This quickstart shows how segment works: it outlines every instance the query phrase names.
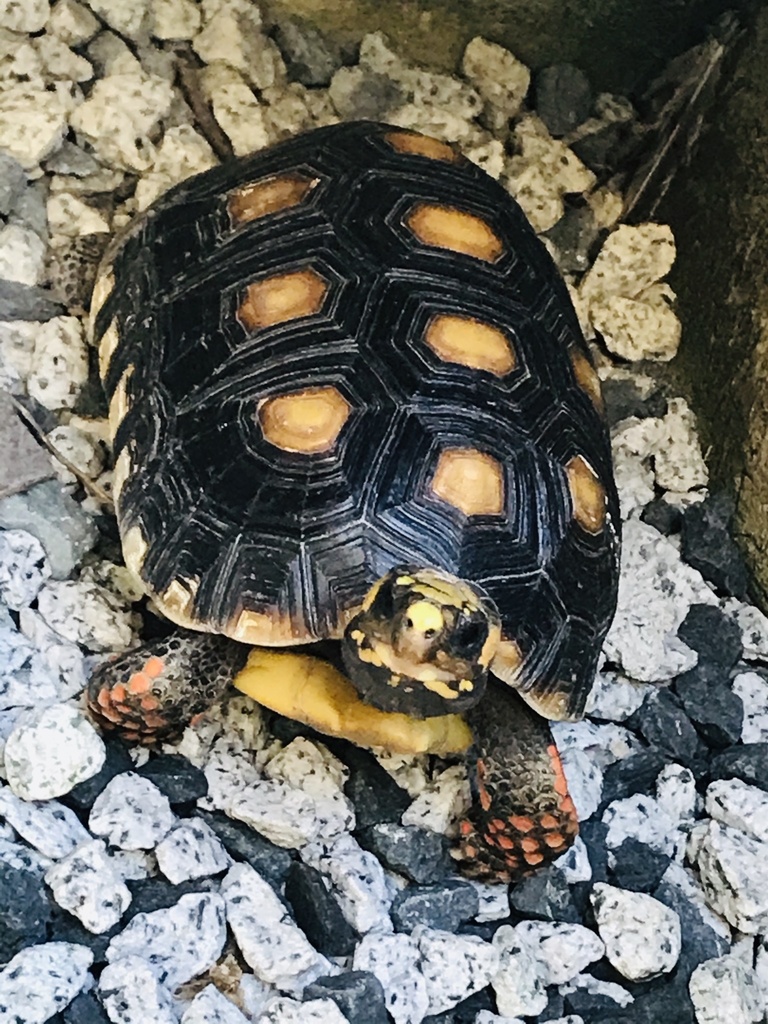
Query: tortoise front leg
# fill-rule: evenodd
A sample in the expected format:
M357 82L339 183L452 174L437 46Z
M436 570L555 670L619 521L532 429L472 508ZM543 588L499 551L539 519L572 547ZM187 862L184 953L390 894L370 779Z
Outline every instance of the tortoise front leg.
M467 818L461 822L459 844L454 854L464 874L477 880L506 882L515 881L564 853L578 834L578 819L556 747L547 722L535 713L515 691L495 678L491 678L484 699L466 715L475 737L476 760L470 767L470 777L474 800Z
M87 690L88 707L93 716L105 730L116 730L128 741L148 744L177 737L192 718L206 710L221 697L245 662L249 648L221 635L177 630L168 637L146 643L100 665L92 675Z

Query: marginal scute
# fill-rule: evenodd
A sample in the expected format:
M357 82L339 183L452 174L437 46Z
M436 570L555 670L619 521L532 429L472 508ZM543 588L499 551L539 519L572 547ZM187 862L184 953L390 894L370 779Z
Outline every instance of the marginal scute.
M265 440L283 450L306 454L327 451L333 447L352 410L350 405L334 386L307 389L277 396L263 400L258 411L258 417Z
M114 391L109 405L108 418L110 434L114 438L119 427L130 407L128 392L128 383L133 373L134 368L131 363L124 371Z
M505 508L503 466L492 456L473 448L452 448L441 451L431 485L432 491L437 497L459 509L466 515L500 515Z
M588 396L599 413L603 415L605 411L604 401L599 376L588 358L577 345L572 345L569 350L569 354L575 378L578 385Z
M263 217L301 204L321 179L308 177L300 172L294 171L279 175L275 175L238 187L227 195L227 208L232 225L236 227Z
M594 470L582 455L576 455L565 466L572 502L574 518L582 529L591 534L599 534L604 527L606 516L606 494L603 486Z
M144 589L145 585L142 579L141 570L148 549L148 545L140 527L136 524L123 533L121 538L122 544L123 558L127 569L132 573L140 590Z
M511 685L516 685L519 673L524 661L524 654L516 641L509 639L502 639L497 646L491 665L493 673L505 682Z
M117 321L114 317L102 336L99 345L99 368L102 379L106 377L112 357L119 343L120 339Z
M482 218L453 207L423 202L419 202L411 207L404 220L406 226L422 244L462 253L490 263L496 262L504 252L503 242Z
M123 488L131 470L131 453L127 445L121 451L114 463L112 482L112 495L114 502L118 501Z
M175 621L182 620L182 625L193 620L191 610L199 583L196 579L184 579L178 578L173 580L163 593L158 595L157 602L164 612Z
M506 334L498 328L471 317L445 314L435 314L428 323L424 335L425 342L442 360L463 365L475 369L486 370L500 377L514 369L516 364L515 353Z
M405 130L387 132L384 136L384 140L397 152L450 162L457 162L463 159L459 153L450 145L431 136Z
M310 642L316 639L307 629L292 621L288 615L281 615L277 611L273 614L251 610L242 610L228 627L222 630L230 637L243 643L259 646L289 646L304 642Z
M248 285L245 296L237 311L237 319L248 330L253 331L318 313L321 309L330 285L319 272L310 267L299 270L272 275Z
M114 289L115 282L114 273L112 267L104 265L100 270L94 284L91 297L89 316L89 327L91 340L94 341L93 331L95 319L106 301Z

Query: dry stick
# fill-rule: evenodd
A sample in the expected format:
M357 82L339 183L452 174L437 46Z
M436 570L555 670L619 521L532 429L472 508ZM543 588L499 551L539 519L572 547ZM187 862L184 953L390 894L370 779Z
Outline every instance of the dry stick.
M178 84L184 98L190 107L202 133L221 162L231 161L235 156L229 140L216 121L200 87L199 76L192 48L188 45L174 45L175 60L178 77Z
M19 415L38 442L50 452L56 460L77 478L87 492L107 508L114 509L114 501L102 487L85 474L52 444L40 426L29 411L14 395L10 394L9 396Z

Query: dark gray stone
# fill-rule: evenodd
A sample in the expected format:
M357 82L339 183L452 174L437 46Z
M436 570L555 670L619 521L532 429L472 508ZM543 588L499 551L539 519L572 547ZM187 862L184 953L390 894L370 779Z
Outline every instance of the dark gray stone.
M306 86L328 86L335 71L342 65L341 53L338 47L333 45L316 27L300 17L291 17L280 20L275 29L275 40L286 63L289 77Z
M587 270L590 264L590 252L600 233L593 211L589 206L569 207L551 230L544 235L556 247L558 255L557 263L561 271L581 273Z
M27 182L26 174L20 163L10 154L0 149L0 216L6 217L10 214L26 186Z
M685 711L706 743L712 748L722 749L738 742L742 731L744 710L743 701L730 689L728 671L720 666L703 662L674 680L673 686Z
M161 754L151 758L142 766L135 771L139 774L154 783L173 805L194 801L208 794L208 783L203 771L191 763L187 758L177 754Z
M102 169L102 165L98 162L94 156L88 153L74 143L65 139L55 153L44 161L44 166L47 172L54 174L69 175L76 177L84 177L96 173Z
M49 235L47 210L48 188L47 179L43 178L25 188L17 198L9 218L9 223L17 224L30 229L47 244Z
M640 516L640 520L650 525L666 536L679 533L681 529L683 516L681 510L668 503L662 498L658 498L647 505L643 510Z
M342 758L350 769L350 775L344 787L345 794L352 802L355 808L357 828L362 829L375 824L399 822L402 815L411 802L409 794L397 784L393 778L369 752L346 745L347 749L336 755Z
M710 780L735 778L768 791L768 743L739 744L726 749L712 758L709 769Z
M728 952L730 947L726 939L718 934L710 925L705 922L698 908L678 887L662 881L652 893L653 897L677 913L680 918L682 939L681 960L690 971L706 960L718 957Z
M656 778L669 759L656 750L644 750L607 766L604 772L601 808L615 800L622 799L640 793L651 793L655 784Z
M593 95L589 80L581 69L569 63L562 63L548 66L540 70L534 78L535 106L536 112L554 137L561 137L574 129L589 117L593 103Z
M174 906L183 895L194 893L218 892L219 882L209 878L186 880L174 885L160 876L137 880L129 879L125 881L132 894L132 900L122 919L121 929L138 913L149 913Z
M60 1014L63 1024L109 1024L109 1018L96 996L91 992L81 992Z
M53 913L47 890L37 875L0 861L0 962L5 964L23 948L46 941L46 929Z
M644 418L651 416L664 416L667 410L667 401L658 391L646 398L641 395L633 381L617 379L608 379L602 382L602 392L606 408L607 419L612 425L630 417Z
M0 451L3 455L0 459L0 499L13 495L53 476L54 472L48 453L38 443L20 417L11 397L5 392L0 390Z
M321 872L307 864L295 860L288 871L285 882L285 897L293 911L296 922L316 949L330 957L343 957L351 955L354 951L357 939L355 931L345 918L337 901L329 890Z
M668 759L689 767L697 777L702 774L707 760L707 750L693 725L675 695L669 689L662 689L649 694L639 709L626 721L629 726L638 730L650 746Z
M735 508L734 498L724 494L715 494L687 509L683 518L681 554L684 560L698 571L722 593L742 599L746 597L748 582L748 573L744 557L730 534Z
M288 851L277 846L261 836L244 823L229 818L221 812L212 812L197 810L196 815L202 818L214 831L222 842L228 853L237 861L243 861L249 864L280 893L286 876L294 859Z
M330 87L331 100L339 115L345 120L379 120L390 110L400 105L405 100L405 92L400 86L385 75L358 66L354 68L343 68L335 75Z
M102 737L106 748L106 755L104 763L100 771L88 779L78 784L64 797L63 801L77 811L89 811L98 796L112 779L121 774L135 770L135 766L126 746L121 740L107 734Z
M726 672L736 665L742 654L741 630L737 623L717 606L705 604L693 604L678 630L677 636L688 646L699 654L700 663L704 662L720 667Z
M24 320L29 321L46 321L58 315L64 314L66 310L47 289L0 279L0 321Z
M527 917L571 923L581 923L581 916L573 900L570 889L561 871L556 867L551 865L545 869L523 879L510 890L510 906Z
M436 833L410 826L385 823L367 828L356 833L360 845L374 854L389 868L420 884L436 882L444 878L451 868L451 862L444 837Z
M658 885L671 861L671 857L662 853L635 839L629 838L613 851L614 865L609 872L609 881L618 888L639 892L651 893Z
M351 1024L387 1024L389 1019L386 1008L383 988L377 978L371 973L363 971L350 971L338 975L322 977L304 988L303 995L305 1001L323 998L332 999Z
M400 892L392 903L391 917L397 931L410 933L418 924L441 930L456 932L462 923L476 916L479 910L479 900L476 890L467 883L458 881L426 886L412 886Z

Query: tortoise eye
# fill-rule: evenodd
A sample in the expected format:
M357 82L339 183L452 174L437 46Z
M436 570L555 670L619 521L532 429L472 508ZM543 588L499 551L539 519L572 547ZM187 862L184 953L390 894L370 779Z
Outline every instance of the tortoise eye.
M479 654L488 637L488 625L485 616L481 613L461 613L451 636L451 646L458 655L467 658L476 658Z

